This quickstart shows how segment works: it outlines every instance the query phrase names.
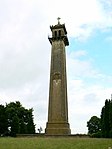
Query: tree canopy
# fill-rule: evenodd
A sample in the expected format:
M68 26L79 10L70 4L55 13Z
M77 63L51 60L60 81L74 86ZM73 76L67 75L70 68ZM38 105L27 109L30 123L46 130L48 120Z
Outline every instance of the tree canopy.
M102 108L101 115L101 122L102 136L106 138L112 137L112 100L108 100L106 99L104 107Z
M108 99L106 99L105 102L105 104L102 108L101 113L101 117L99 118L95 116L90 117L92 118L87 122L88 131L88 135L89 134L96 137L112 138L112 100Z
M98 133L101 129L101 127L100 118L99 118L96 116L92 116L90 120L87 122L88 132L90 134Z
M17 135L15 134L31 134L35 133L35 128L33 116L33 109L31 108L32 109L27 109L23 107L19 101L15 101L17 102L11 102L8 104L5 105L7 106L0 105L0 134L15 136Z

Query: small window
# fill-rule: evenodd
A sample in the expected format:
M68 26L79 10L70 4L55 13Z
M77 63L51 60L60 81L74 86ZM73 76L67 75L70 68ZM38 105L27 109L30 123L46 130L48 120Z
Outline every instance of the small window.
M55 31L55 37L57 37L57 31Z
M59 30L59 36L61 36L61 30Z

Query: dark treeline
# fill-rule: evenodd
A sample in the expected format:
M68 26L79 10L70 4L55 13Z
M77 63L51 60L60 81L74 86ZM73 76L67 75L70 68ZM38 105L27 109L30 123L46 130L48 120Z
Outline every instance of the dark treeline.
M16 134L31 134L35 133L35 126L33 120L33 109L26 109L21 105L22 104L18 101L14 102L10 102L10 103L5 105L4 107L4 105L0 105L0 135L7 136L16 136Z
M108 137L112 138L112 100L107 100L105 101L105 105L102 109L101 114L101 124L102 136L105 137L106 137L110 138Z
M87 123L88 130L88 134L89 134L94 137L99 137L108 138L112 138L112 100L108 99L106 99L105 102L105 104L101 111L101 115L99 119L97 116L92 116L91 118Z

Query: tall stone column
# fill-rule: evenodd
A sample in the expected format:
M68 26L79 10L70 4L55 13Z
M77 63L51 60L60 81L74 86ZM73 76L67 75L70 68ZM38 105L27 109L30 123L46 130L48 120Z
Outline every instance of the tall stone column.
M68 121L68 111L67 92L67 86L66 67L66 59L65 46L69 46L69 42L67 36L67 32L65 26L65 24L60 24L59 20L58 19L58 24L50 27L52 33L52 37L50 39L50 37L48 38L52 46L51 57L51 63L50 78L49 97L48 117L48 121L46 127L45 133L49 135L67 135L71 133Z

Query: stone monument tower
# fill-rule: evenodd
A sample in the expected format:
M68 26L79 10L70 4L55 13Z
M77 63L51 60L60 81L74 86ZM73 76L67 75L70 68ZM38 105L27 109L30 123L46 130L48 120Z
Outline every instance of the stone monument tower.
M67 87L66 68L66 61L65 46L69 46L69 42L67 36L67 32L65 26L65 24L60 24L60 18L58 18L58 24L50 27L52 33L52 37L48 37L49 40L52 46L51 57L51 63L50 78L49 97L48 117L48 121L46 125L45 133L49 135L67 135L71 133L68 121L68 112L67 93Z

